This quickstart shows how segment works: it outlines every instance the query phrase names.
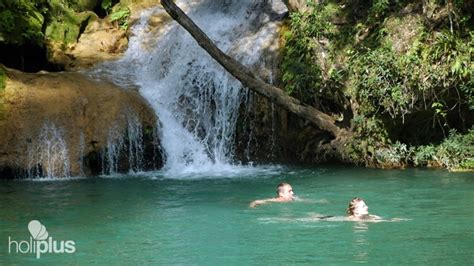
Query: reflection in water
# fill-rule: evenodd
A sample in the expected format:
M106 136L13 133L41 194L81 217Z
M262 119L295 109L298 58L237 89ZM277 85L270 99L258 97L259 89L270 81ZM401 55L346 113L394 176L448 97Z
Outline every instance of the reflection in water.
M365 263L368 261L369 253L368 254L369 246L369 242L368 242L366 237L366 233L368 230L368 224L364 222L355 222L353 225L353 230L355 238L355 240L353 246L353 250L355 251L354 255L354 259L356 262Z

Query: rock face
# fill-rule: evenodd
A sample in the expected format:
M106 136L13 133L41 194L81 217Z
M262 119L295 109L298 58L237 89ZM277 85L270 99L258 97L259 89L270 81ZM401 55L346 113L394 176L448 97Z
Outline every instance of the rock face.
M95 64L100 62L117 59L123 54L127 47L128 41L125 30L121 29L112 23L107 19L102 19L96 18L88 24L86 29L80 36L76 42L64 46L61 42L50 41L48 44L48 58L52 63L64 66L66 70L90 68Z
M288 8L290 12L304 12L308 10L308 6L307 2L309 1L297 0L286 0L284 1ZM316 1L317 4L320 1Z
M312 164L324 162L334 158L334 154L327 150L323 150L320 148L322 144L327 143L333 138L329 133L321 130L300 118L271 103L269 100L257 95L251 95L247 103L241 108L237 125L235 144L235 156L238 161L245 163L253 162L262 163L303 164Z
M50 62L64 67L65 70L73 70L90 68L96 64L102 62L120 58L126 50L128 46L128 35L132 34L129 27L121 27L119 22L112 19L114 11L105 18L100 18L86 7L94 6L93 0L88 1L84 0L80 8L76 8L74 13L71 9L66 22L54 22L49 25L46 31L47 40L48 58ZM143 9L158 5L157 1L151 0L134 0L132 1L122 1L114 7L115 11L126 10L130 13L123 19L130 25L134 24L138 19ZM167 15L163 14L158 17L154 17L152 22L154 30L160 30L159 26L171 19Z
M44 73L29 74L7 69L5 87L2 98L2 109L3 113L0 118L0 177L5 178L27 175L31 177L43 176L56 177L116 172L131 170L137 171L160 166L161 160L158 150L159 146L157 138L157 121L153 112L137 92L120 88L110 83L91 80L79 73Z

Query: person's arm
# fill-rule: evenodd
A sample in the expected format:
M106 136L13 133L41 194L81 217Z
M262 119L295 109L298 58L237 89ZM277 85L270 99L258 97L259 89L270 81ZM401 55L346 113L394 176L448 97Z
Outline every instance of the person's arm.
M265 203L265 200L256 200L252 202L251 202L249 206L251 208L255 208L257 206Z
M277 198L270 198L261 200L256 200L252 202L251 202L249 206L252 208L254 208L259 205L265 204L271 202L281 202L281 200Z
M263 200L256 200L250 203L249 207L254 208L259 205L265 204L266 203L272 200L270 199L265 199Z

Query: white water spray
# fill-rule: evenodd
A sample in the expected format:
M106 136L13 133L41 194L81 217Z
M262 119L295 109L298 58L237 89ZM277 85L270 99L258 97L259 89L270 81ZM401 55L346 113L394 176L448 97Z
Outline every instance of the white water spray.
M234 135L241 102L246 92L238 81L231 76L202 49L189 34L176 23L171 22L161 27L159 35L147 25L150 17L168 16L162 8L156 8L145 11L133 29L134 35L130 38L129 47L124 57L118 61L104 64L95 70L94 75L105 74L122 86L138 86L140 92L153 108L161 122L160 137L165 160L164 169L168 175L190 174L208 172L225 171L233 167L233 155ZM271 21L273 15L283 13L287 9L281 1L257 1L204 0L200 1L178 1L178 5L185 10L190 10L188 14L222 50L248 66L259 70L265 64L264 55L265 51L278 45L278 24Z
M69 152L64 137L64 132L62 129L58 128L52 123L48 122L44 124L38 137L34 139L32 139L27 152L28 156L27 160L28 168L28 178L36 178L45 177L49 179L60 177L70 177L70 167Z
M123 132L117 124L109 129L107 140L107 144L102 152L102 161L101 163L103 167L102 174L115 174L119 172L119 167L122 159L124 159L125 153L128 160L128 164L129 172L134 173L143 171L144 163L144 150L143 127L138 116L129 110L126 115L127 123L126 132Z

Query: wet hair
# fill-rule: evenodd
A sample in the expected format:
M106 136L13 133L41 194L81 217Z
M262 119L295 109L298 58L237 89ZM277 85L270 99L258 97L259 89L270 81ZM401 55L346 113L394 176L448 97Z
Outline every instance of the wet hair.
M284 186L288 185L289 187L289 184L285 182L281 182L283 183L278 184L276 188L276 192L277 196L279 196L281 191L282 191Z
M362 200L363 202L363 199L356 197L354 198L350 201L347 209L346 212L349 215L354 215L354 210L356 207L357 203L361 202Z

